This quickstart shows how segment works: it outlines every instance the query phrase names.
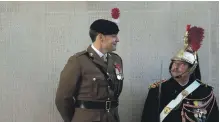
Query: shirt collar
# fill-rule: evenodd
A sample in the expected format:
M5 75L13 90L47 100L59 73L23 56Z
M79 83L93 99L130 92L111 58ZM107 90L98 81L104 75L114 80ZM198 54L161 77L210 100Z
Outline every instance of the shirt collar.
M97 54L98 54L101 58L104 54L94 47L93 43L91 46Z

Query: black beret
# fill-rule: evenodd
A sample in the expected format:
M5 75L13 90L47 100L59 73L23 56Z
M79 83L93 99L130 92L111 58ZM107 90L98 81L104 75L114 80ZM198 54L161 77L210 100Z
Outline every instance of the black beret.
M101 34L106 35L118 34L119 30L119 29L116 23L113 22L108 20L103 19L99 19L95 21L91 24L90 29L91 30L93 30L99 33L103 33Z

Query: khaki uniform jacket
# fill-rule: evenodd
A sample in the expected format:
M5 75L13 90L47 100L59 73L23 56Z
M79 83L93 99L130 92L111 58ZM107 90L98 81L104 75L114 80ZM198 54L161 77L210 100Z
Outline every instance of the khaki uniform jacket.
M118 108L111 109L109 113L104 109L93 109L75 108L74 104L76 100L97 101L105 101L109 98L113 101L118 100L118 96L119 96L122 90L123 83L123 79L118 81L116 73L116 67L120 67L120 73L123 73L122 59L118 55L114 53L108 53L108 61L106 64L104 61L91 47L91 44L87 49L87 50L77 53L69 58L67 63L61 73L55 101L57 108L65 122L119 122ZM111 88L103 73L101 71L95 64L95 63L101 67L104 71L108 72L114 86L114 89Z

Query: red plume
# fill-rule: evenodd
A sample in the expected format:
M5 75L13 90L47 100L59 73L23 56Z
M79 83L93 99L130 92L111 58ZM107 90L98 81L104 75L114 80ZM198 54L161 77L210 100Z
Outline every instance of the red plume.
M188 32L189 33L188 38L188 43L194 52L198 50L201 46L201 42L203 41L204 35L204 29L199 27L193 26L195 27L190 28Z
M188 24L186 28L186 31L189 31L191 25Z
M112 18L117 19L118 19L120 15L120 11L119 8L113 8L111 11Z

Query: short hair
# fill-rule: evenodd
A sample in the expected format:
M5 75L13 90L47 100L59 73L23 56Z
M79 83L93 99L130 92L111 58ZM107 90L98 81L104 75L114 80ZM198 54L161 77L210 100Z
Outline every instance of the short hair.
M90 30L89 33L90 39L91 37L92 42L95 42L96 38L98 34L96 31L92 30Z

